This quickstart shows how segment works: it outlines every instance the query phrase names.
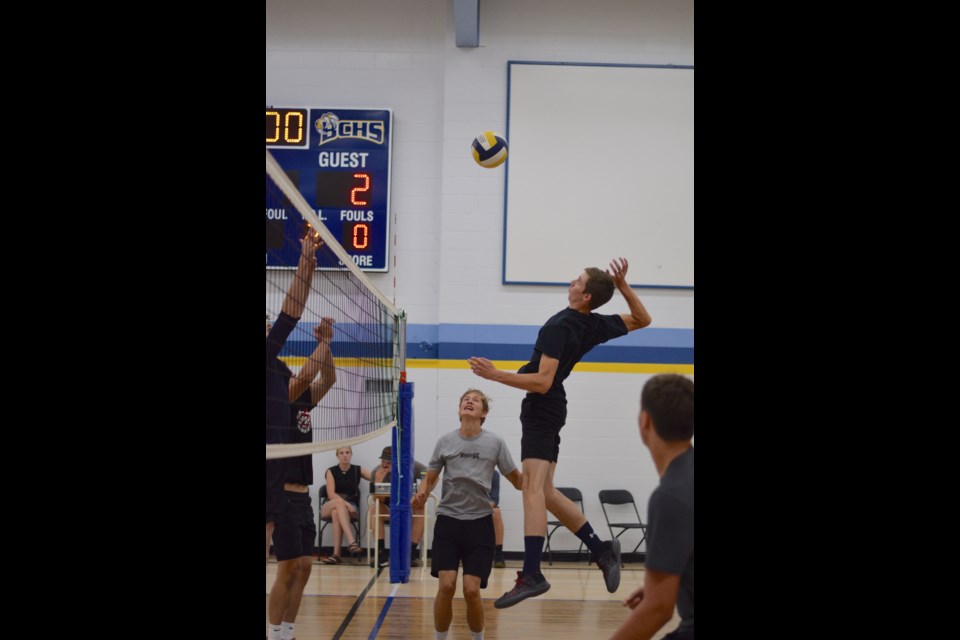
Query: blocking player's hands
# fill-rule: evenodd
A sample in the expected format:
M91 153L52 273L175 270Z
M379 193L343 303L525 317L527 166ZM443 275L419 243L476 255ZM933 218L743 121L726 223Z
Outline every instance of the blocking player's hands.
M314 232L311 228L301 240L301 248L300 263L307 262L311 268L315 268L317 260L316 255L316 251L322 247L323 242L318 232Z
M626 276L628 269L628 261L621 256L618 263L618 259L611 260L610 267L607 271L613 278L615 285L619 288L626 283Z
M629 596L623 601L623 605L633 609L641 603L644 597L644 587L640 587Z
M325 343L329 344L332 340L334 319L329 317L322 317L321 322L314 326L313 330L315 338L319 343Z
M319 249L323 244L323 240L320 233L312 228L312 227L308 222L306 225L307 230L305 234L305 238L309 238L313 241L316 246L316 249Z

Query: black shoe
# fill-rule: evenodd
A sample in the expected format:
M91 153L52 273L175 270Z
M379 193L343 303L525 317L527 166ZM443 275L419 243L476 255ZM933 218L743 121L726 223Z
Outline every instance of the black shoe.
M385 554L381 553L379 556L379 567L385 567L389 565L390 558L389 554Z
M501 557L502 558L497 558L494 560L493 567L496 568L505 568L505 562L503 558Z
M550 589L550 585L543 576L542 573L535 576L525 576L521 571L517 571L518 576L515 587L501 596L494 604L495 608L500 609L512 606L527 598L540 595L546 592Z
M421 566L421 562L419 554L414 556L411 559L411 567L419 567Z
M617 592L620 582L621 549L619 540L615 538L609 542L604 542L604 550L600 553L596 563L603 573L607 591L611 593Z

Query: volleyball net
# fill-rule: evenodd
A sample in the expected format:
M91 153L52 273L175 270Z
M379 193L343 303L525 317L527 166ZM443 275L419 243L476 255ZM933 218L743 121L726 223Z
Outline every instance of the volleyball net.
M400 374L405 368L405 314L390 302L355 264L267 149L266 156L266 312L268 321L274 322L293 283L301 241L306 233L319 233L324 245L317 253L320 266L313 274L303 314L281 349L279 357L295 374L319 352L324 318L333 320L333 333L329 345L332 367L326 362L311 385L311 391L322 398L309 412L309 420L291 415L287 444L266 444L266 459L313 454L359 443L379 436L397 424ZM309 442L303 441L308 428L311 435Z

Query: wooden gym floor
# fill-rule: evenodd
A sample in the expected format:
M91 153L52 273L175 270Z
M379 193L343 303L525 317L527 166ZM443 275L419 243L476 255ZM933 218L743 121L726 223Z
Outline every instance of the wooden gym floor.
M409 583L390 584L388 566L378 573L366 564L366 556L361 564L355 564L350 560L340 565L324 565L315 561L304 594L296 623L296 640L397 638L433 640L433 603L438 581L429 574L429 568L412 568ZM553 567L544 562L542 569L552 588L547 593L502 610L493 608L493 602L512 587L522 562L508 560L506 569L492 569L487 588L482 591L485 620L484 640L524 638L544 638L554 640L598 640L609 637L625 618L628 611L621 601L643 584L643 564L628 561L622 569L620 587L614 595L607 592L599 568L584 562L554 562ZM448 636L449 640L470 640L462 594L462 577L460 573L453 608L453 619ZM276 573L275 558L267 566L264 629L266 625L266 601ZM679 619L675 612L673 620L653 637L658 640L677 627Z

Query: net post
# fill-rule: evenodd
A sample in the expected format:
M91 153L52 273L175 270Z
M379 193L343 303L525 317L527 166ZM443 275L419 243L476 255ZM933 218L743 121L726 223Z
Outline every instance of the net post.
M400 386L400 409L397 428L393 432L393 471L391 475L390 542L390 583L408 583L410 574L410 561L412 522L412 509L411 505L414 467L413 462L414 437L412 400L414 396L414 383L403 382Z

